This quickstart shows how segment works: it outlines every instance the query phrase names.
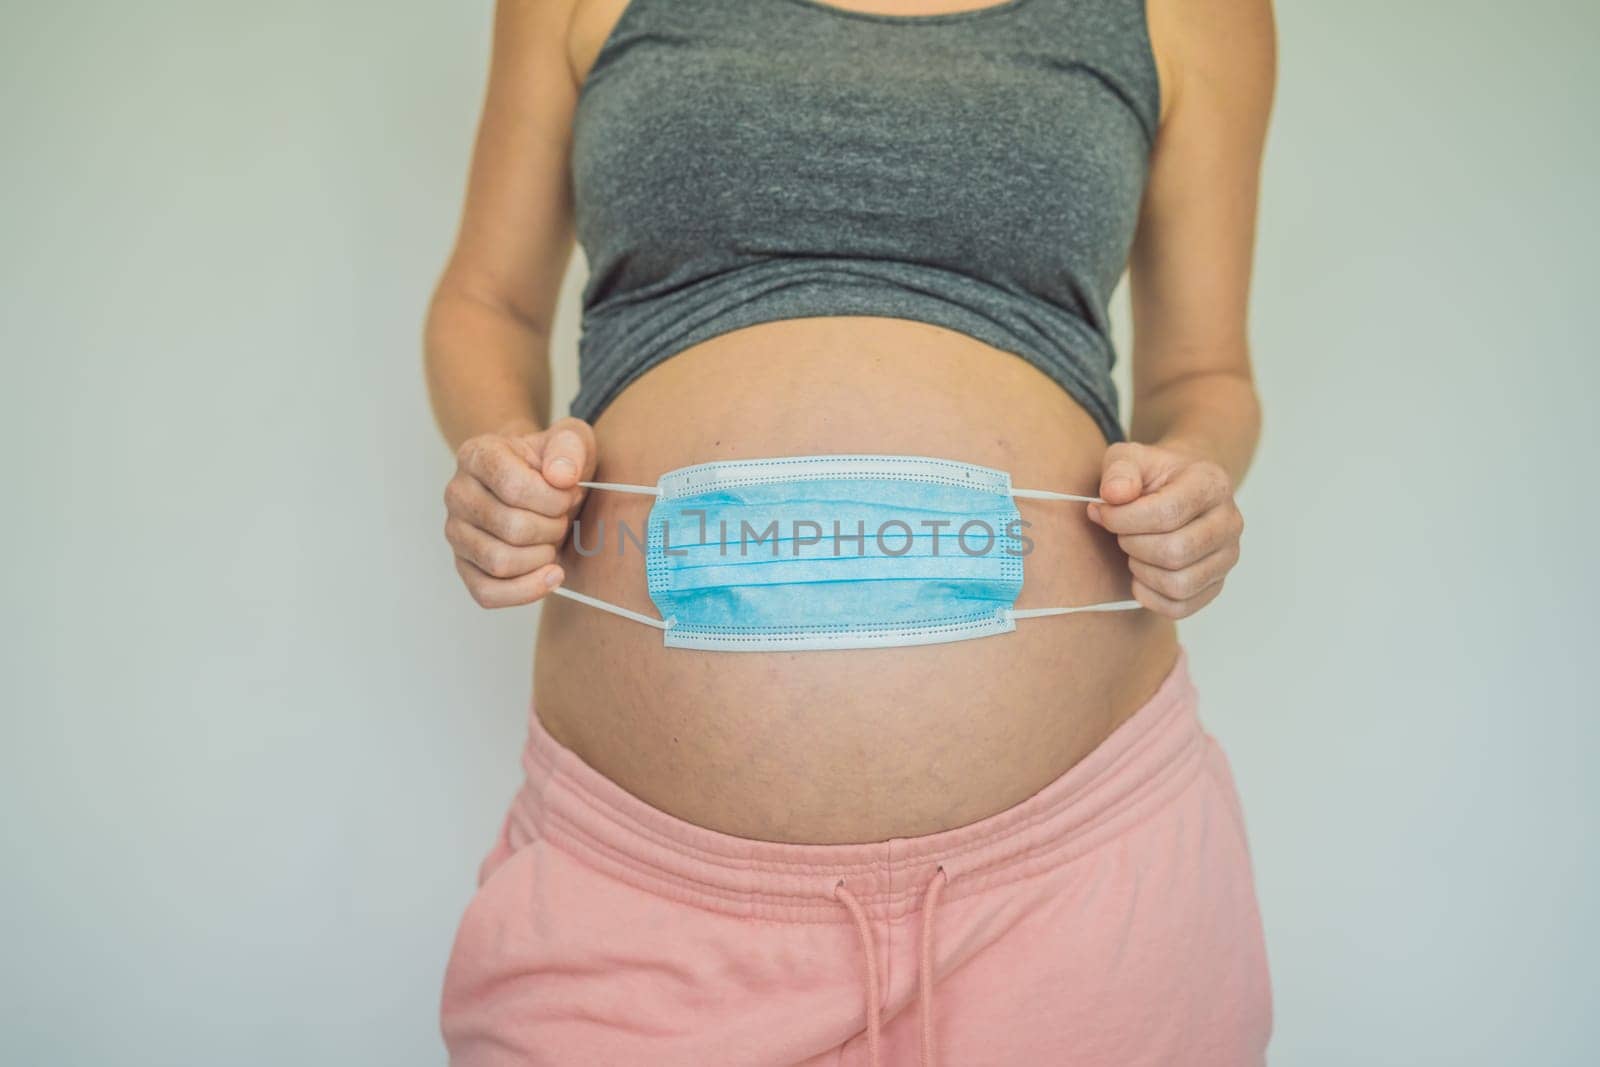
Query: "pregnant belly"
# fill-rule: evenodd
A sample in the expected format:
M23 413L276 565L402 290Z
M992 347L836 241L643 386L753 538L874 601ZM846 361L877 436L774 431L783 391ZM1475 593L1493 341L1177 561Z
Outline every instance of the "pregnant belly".
M590 765L645 802L690 822L741 837L790 842L861 842L931 833L979 820L1023 800L1082 758L1152 694L1175 660L1178 640L1173 622L1142 610L1021 620L1013 633L949 643L895 648L783 652L727 652L664 648L660 631L557 597L543 606L535 666L535 708L546 729ZM650 484L669 469L713 460L856 452L934 456L1009 470L1017 486L1096 495L1104 440L1091 418L1062 389L1024 361L955 332L902 319L810 318L763 324L728 333L679 354L633 383L597 420L598 480ZM1031 540L1018 608L1073 605L1129 598L1129 571L1114 537L1090 523L1080 502L1018 500ZM653 616L640 551L616 532L644 530L650 499L595 491L580 514L587 549L604 530L605 550L580 556L570 543L561 555L568 587Z

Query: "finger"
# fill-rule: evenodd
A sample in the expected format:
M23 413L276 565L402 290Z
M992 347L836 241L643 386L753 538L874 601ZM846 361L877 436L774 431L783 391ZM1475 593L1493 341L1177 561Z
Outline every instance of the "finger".
M1231 495L1226 474L1216 464L1196 463L1185 467L1159 488L1127 503L1113 505L1109 503L1097 506L1100 524L1113 533L1158 533L1175 531Z
M505 442L512 452L533 470L539 470L541 463L540 459L543 436L542 432L536 432L525 435L505 437Z
M548 516L564 516L571 503L570 491L551 486L537 468L529 464L505 438L478 438L464 446L460 461L462 468L476 478L504 504Z
M482 530L512 546L525 547L542 544L559 544L565 537L568 521L565 516L553 517L506 505L474 477L459 474L446 485L445 500L448 514Z
M1177 600L1165 596L1153 590L1140 579L1134 578L1131 588L1133 598L1146 608L1158 614L1175 619L1181 619L1193 614L1212 601L1220 594L1225 582L1214 583L1193 599Z
M1173 570L1159 567L1131 557L1128 562L1132 574L1155 592L1176 601L1187 600L1197 596L1212 585L1223 580L1239 558L1238 546L1235 542L1224 546L1188 566Z
M560 489L576 488L578 482L593 475L596 452L592 428L581 419L565 418L553 423L545 437L541 467L543 475L549 484Z
M503 608L533 603L541 599L563 580L564 575L560 567L553 564L514 579L504 580L488 575L469 561L456 557L456 568L474 599L480 606L487 608Z
M1099 495L1109 504L1124 504L1139 498L1145 482L1144 473L1140 462L1142 446L1133 442L1119 442L1109 446L1103 458L1103 466Z
M1193 564L1231 542L1237 542L1243 526L1237 508L1211 508L1197 519L1172 532L1124 534L1118 535L1118 544L1128 556L1168 570L1178 570Z
M502 579L516 578L530 573L553 562L556 555L556 546L550 543L522 546L510 544L459 518L453 516L447 520L445 530L446 538L459 558L466 560L491 577Z

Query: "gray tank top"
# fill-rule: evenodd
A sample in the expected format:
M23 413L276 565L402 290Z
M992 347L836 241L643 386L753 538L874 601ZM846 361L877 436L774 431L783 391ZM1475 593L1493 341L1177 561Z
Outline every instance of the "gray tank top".
M855 13L814 0L630 0L600 51L579 96L571 156L576 232L591 271L581 299L580 386L571 413L591 421L645 370L712 336L765 321L824 315L867 315L917 320L957 331L1030 361L1081 403L1112 443L1126 438L1119 421L1107 303L1126 265L1158 119L1158 84L1141 0L1011 0L959 13L900 16ZM761 374L761 352L750 351L750 374Z

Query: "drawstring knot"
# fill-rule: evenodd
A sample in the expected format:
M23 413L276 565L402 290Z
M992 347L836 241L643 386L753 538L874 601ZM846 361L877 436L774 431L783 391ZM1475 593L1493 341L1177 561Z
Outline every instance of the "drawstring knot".
M921 1067L935 1067L935 1038L932 1008L934 971L933 934L935 909L949 876L941 864L927 885L923 896L919 975L919 1005L921 1029ZM833 897L845 906L854 922L863 949L866 971L866 1004L868 1055L870 1067L881 1067L881 995L876 947L870 922L863 906L842 877L834 887Z

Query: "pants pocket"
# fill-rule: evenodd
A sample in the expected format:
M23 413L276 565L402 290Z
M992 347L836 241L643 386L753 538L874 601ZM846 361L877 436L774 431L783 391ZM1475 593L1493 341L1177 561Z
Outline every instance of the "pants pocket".
M1228 757L1219 743L1208 735L1208 772L1230 822L1237 834L1234 884L1232 891L1236 905L1235 935L1246 968L1242 984L1245 993L1240 1006L1254 1030L1263 1054L1273 1027L1274 1007L1264 928L1255 883L1251 850L1243 807Z
M494 1041L492 1025L499 1011L498 1002L517 981L528 928L528 911L534 902L533 880L536 876L536 848L531 844L510 852L497 845L480 868L482 882L469 901L460 919L446 967L440 1004L440 1026L452 1064L484 1062L480 1050Z

